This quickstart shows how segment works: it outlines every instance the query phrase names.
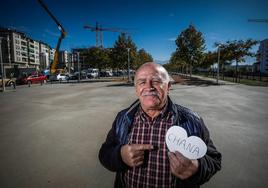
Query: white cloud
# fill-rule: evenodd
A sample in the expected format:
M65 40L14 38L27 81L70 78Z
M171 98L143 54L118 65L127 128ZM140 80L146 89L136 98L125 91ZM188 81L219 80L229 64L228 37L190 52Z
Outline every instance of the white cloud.
M176 41L176 37L172 37L167 39L169 41L173 41L171 42Z

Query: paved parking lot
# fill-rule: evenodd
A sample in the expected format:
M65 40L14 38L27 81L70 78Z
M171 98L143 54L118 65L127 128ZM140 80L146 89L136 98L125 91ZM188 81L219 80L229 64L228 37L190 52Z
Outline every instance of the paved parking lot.
M97 187L112 187L114 174L108 171L101 166L97 158L98 150L108 131L116 114L119 110L128 106L135 98L134 87L112 82L104 82L102 83L58 84L34 85L30 87L19 87L15 90L9 90L4 93L0 93L0 187L6 188L17 187L24 188L35 187L68 188ZM204 119L210 131L215 144L223 155L222 170L208 183L204 187L216 187L220 188L233 187L267 187L268 183L268 141L267 137L268 133L268 104L267 100L268 88L237 85L224 85L218 86L195 84L189 85L174 85L170 95L173 100L192 109L200 114Z

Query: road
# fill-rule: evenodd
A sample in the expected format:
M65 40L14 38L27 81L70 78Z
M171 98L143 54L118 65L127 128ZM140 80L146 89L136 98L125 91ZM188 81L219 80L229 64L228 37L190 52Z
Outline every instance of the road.
M98 150L108 131L117 112L135 100L135 92L132 86L111 82L103 82L99 83L59 84L34 85L30 87L19 87L15 90L10 90L0 94L0 187L7 188L19 187L23 188L36 187L40 188L44 187L55 188L61 187L68 188L99 187L113 187L114 174L103 168L98 160ZM192 109L201 115L210 131L214 143L223 156L222 168L204 187L212 188L241 187L267 187L268 183L268 141L267 137L268 133L268 104L267 100L268 88L239 85L224 85L218 86L206 84L193 84L187 85L173 85L170 96L176 102Z

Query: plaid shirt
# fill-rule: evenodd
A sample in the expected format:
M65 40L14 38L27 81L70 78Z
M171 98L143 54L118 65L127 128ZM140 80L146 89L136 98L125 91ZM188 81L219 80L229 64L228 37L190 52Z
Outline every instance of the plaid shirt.
M133 127L129 136L129 144L152 144L154 147L154 149L150 151L145 151L144 158L144 163L142 166L131 168L126 172L124 177L125 179L126 187L131 188L144 188L155 187L168 188L175 187L174 180L174 176L171 174L169 161L168 156L168 151L167 147L165 143L165 135L167 131L173 124L171 116L172 114L167 108L167 104L164 109L160 113L157 117L152 120L140 107L136 113L134 118Z

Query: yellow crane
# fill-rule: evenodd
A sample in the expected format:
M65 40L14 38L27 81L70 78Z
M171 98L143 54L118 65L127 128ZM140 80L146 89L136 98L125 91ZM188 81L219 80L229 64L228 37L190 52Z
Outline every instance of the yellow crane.
M45 10L54 21L56 24L61 33L60 37L59 38L55 49L54 58L51 64L50 65L50 75L52 75L58 72L63 72L61 71L63 70L58 68L59 58L59 51L62 39L64 39L65 38L67 34L63 27L62 26L59 22L51 12L48 8L43 2L42 0L38 0L38 1Z

